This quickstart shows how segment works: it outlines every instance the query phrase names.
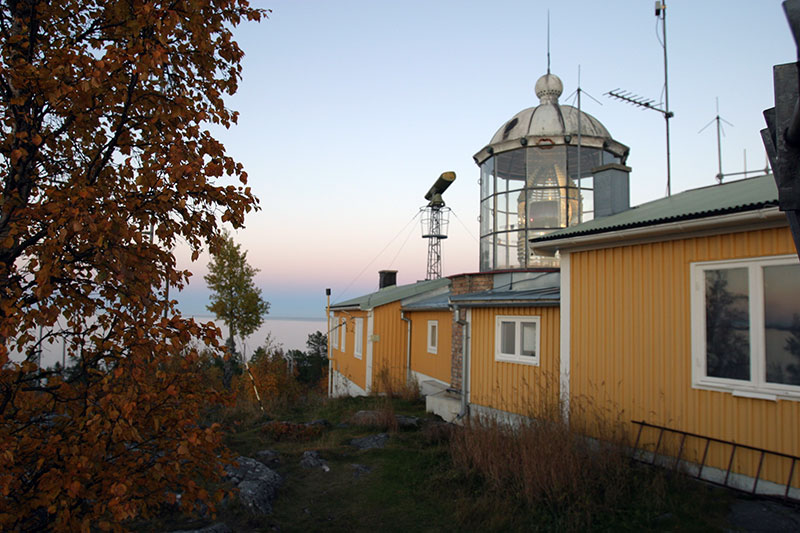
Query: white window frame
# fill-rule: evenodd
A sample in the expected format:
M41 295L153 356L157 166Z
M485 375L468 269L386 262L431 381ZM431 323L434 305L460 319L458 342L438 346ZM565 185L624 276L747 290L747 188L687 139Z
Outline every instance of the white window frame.
M438 354L438 341L439 335L438 320L427 320L427 352L433 354Z
M330 334L331 340L331 344L332 348L338 349L339 341L339 335L338 326L340 321L339 318L334 316L332 319L332 326Z
M737 396L769 400L786 399L800 400L800 386L766 382L766 355L764 319L764 300L763 267L771 266L798 264L798 256L788 255L731 260L711 261L691 263L690 268L691 296L691 328L692 388L727 392ZM711 270L732 269L735 268L746 268L748 273L748 302L750 353L750 380L742 380L707 376L706 349L705 301L706 297L705 271Z
M363 331L363 318L355 318L355 325L354 332L355 330L354 349L354 356L359 359L361 359L363 355L363 342L364 338Z
M346 353L346 341L347 325L347 321L346 317L342 317L341 322L341 351Z
M498 315L495 319L495 360L499 362L505 362L530 365L539 366L541 354L540 352L541 342L541 316L513 315ZM533 323L535 326L535 355L522 355L521 351L522 343L522 323ZM504 322L514 322L515 348L514 354L502 352L502 329L501 324Z

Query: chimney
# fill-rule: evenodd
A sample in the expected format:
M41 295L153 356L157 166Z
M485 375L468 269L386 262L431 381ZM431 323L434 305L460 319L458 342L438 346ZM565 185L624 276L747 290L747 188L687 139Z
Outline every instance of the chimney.
M379 273L379 289L396 285L396 278L397 270L380 270Z

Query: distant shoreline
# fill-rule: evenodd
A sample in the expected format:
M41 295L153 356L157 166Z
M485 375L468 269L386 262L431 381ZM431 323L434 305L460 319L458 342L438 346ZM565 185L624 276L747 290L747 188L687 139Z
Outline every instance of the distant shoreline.
M266 321L276 320L291 321L300 321L317 322L326 320L324 316L318 317L302 317L280 316L267 316L263 318ZM189 314L188 316L198 319L203 319L214 320L217 318L213 315L201 314Z

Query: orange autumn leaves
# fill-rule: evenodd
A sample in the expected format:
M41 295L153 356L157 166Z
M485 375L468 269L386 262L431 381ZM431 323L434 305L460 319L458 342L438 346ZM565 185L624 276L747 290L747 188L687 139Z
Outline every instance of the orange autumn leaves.
M231 33L239 23L264 16L244 0L63 0L58 2L0 1L0 162L3 184L0 200L0 530L58 530L120 529L129 518L151 514L180 493L183 507L216 500L196 480L214 478L226 456L217 426L202 423L204 409L224 399L216 385L203 377L197 346L217 351L219 330L180 317L166 289L184 286L190 273L177 269L172 249L180 241L196 256L209 240L219 238L221 220L240 227L247 212L257 207L243 168L207 130L207 123L233 126L237 114L225 107L224 97L237 91L242 54ZM38 368L39 343L62 342L70 371L62 373Z

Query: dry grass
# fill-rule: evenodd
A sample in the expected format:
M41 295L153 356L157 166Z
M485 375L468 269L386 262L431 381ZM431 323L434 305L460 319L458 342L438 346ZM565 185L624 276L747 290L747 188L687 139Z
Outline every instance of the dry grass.
M355 413L349 418L349 422L355 425L379 429L385 431L394 432L398 432L398 424L394 406L390 398L386 397L381 397L376 400L375 408L370 410L361 410Z
M402 380L396 376L394 376L388 367L384 366L376 373L376 383L375 392L380 395L390 398L399 398L408 401L413 401L418 400L421 396L421 390L418 381L414 378L407 380ZM403 369L402 373L406 373Z
M657 506L664 496L665 486L663 475L657 471L645 471L631 460L624 443L617 441L600 441L584 437L559 420L531 420L514 427L486 418L469 420L462 430L453 432L450 438L450 451L455 466L471 475L477 475L495 495L517 501L527 509L546 514L558 529L575 530L595 527L627 509L646 494ZM605 434L618 433L611 428Z

